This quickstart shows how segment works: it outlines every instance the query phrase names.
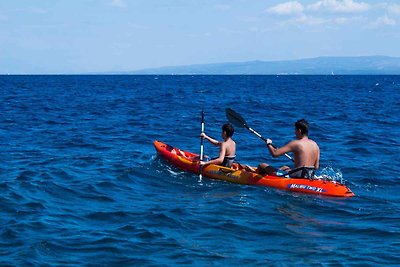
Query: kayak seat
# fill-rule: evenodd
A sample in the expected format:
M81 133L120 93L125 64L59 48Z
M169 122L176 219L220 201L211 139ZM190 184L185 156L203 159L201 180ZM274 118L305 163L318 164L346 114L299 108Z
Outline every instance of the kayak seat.
M293 178L306 178L313 179L315 175L315 170L314 166L302 166L289 171L287 174L288 175Z
M182 150L175 148L170 152L173 154L177 154L175 155L181 156L186 158L187 156Z
M229 167L229 169L232 165L236 157L237 156L225 156L223 161L221 165L225 167Z

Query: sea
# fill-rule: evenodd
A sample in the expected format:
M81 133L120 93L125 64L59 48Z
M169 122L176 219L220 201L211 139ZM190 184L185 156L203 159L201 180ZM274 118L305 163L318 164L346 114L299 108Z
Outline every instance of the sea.
M21 76L3 75L0 81L0 266L400 266L400 76L348 76L332 75L326 76L274 75L269 76L135 75L81 75ZM231 108L241 115L250 127L280 147L294 138L294 121L305 118L310 126L309 136L320 145L321 154L319 174L326 174L347 185L356 195L350 198L338 198L289 192L272 188L237 184L204 178L200 180L197 175L183 172L170 165L156 154L152 141L159 140L191 152L200 153L201 112L205 113L205 133L221 141L221 126L227 122L225 108ZM262 140L244 128L236 127L234 137L237 144L237 161L254 166L264 161L276 167L292 164L286 157L272 158ZM218 155L218 148L205 141L205 154L214 157Z

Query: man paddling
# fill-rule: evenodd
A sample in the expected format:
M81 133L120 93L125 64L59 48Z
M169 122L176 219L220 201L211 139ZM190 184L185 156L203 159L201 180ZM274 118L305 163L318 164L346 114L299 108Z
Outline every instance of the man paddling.
M200 137L207 139L211 143L216 146L220 146L220 152L219 157L206 162L201 160L199 164L203 166L211 164L221 165L227 167L231 167L233 162L235 158L236 148L236 144L232 138L234 131L234 126L228 123L222 126L222 137L224 141L220 142L210 137L204 133L201 133Z
M313 178L315 170L319 168L319 164L320 152L319 148L316 142L308 138L308 122L302 118L295 123L295 131L296 139L290 142L284 146L280 148L274 148L271 139L267 139L266 143L268 149L270 153L273 157L278 157L286 153L293 152L294 156L294 167L292 170L290 167L286 166L281 167L280 170L286 171L290 177L300 177ZM263 175L268 174L276 173L277 169L265 163L261 163L257 168L257 172Z

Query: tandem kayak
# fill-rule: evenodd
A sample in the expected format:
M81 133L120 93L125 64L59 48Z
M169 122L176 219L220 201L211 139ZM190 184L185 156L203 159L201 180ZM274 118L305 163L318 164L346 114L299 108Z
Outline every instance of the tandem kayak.
M321 179L317 177L312 179L304 178L288 178L280 176L270 175L260 175L253 171L247 166L236 163L234 163L231 168L211 164L207 165L202 168L202 175L209 178L228 181L234 183L252 185L266 186L283 190L310 194L314 194L337 197L351 197L355 195L348 187L341 183L330 179ZM172 165L184 171L193 172L191 173L199 174L200 170L199 165L199 154L197 154L182 150L159 141L154 141L155 148L158 154Z

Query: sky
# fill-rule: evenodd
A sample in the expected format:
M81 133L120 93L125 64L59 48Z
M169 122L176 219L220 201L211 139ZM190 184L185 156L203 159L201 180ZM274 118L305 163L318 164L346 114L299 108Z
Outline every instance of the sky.
M0 74L56 74L129 71L158 67L229 62L290 60L323 56L359 56L380 55L400 57L400 1L396 0L381 1L359 0L308 0L286 1L243 0L0 0Z

